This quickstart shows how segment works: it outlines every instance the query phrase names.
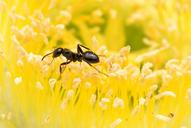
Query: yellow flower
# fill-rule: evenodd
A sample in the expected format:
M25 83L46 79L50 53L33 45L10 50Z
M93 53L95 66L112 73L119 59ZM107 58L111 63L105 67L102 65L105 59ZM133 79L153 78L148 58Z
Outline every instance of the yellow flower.
M102 0L70 0L66 1L56 0L33 0L29 1L19 0L0 0L0 93L0 127L13 128L76 128L80 127L87 128L106 128L124 127L137 128L135 127L156 128L171 127L187 128L191 127L190 121L191 117L191 60L190 51L191 17L189 1L173 0L162 1L142 0L131 1L127 0L114 1ZM59 65L66 60L63 56L55 60L50 64L52 60L50 56L41 61L42 57L57 47L68 48L75 52L78 42L90 48L94 52L100 56L100 63L93 65L100 71L107 74L109 77L98 72L87 64L83 62L69 63L60 78L59 69Z

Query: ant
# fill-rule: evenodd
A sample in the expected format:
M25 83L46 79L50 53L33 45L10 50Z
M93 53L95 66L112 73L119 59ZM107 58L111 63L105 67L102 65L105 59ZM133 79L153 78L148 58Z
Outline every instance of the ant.
M98 55L97 55L88 48L80 44L78 44L77 47L77 53L73 52L69 49L65 48L56 48L53 52L49 53L44 56L43 55L42 62L44 58L49 55L52 54L53 59L60 56L62 54L67 60L67 61L60 64L60 75L63 72L62 67L63 65L64 67L65 65L64 70L66 66L67 65L73 61L74 62L79 61L77 62L81 62L83 61L87 63L88 65L92 67L97 71L102 74L106 76L108 76L108 75L100 71L91 64L96 63L100 62L99 61L99 59ZM87 50L87 51L84 52L82 49L83 48Z

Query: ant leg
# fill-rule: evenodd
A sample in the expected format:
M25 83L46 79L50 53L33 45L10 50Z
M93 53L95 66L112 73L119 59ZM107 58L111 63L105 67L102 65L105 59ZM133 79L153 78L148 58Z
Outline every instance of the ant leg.
M71 62L72 61L66 61L68 62L64 62L60 64L60 74L63 72L62 67L64 64L64 69L67 67L65 66Z
M90 49L80 44L78 44L77 47L77 53L79 53L83 54L83 51L81 47L85 48L86 50L90 50Z
M79 44L77 46L77 51L78 55L79 53L83 54L83 50L81 48Z
M88 50L91 50L85 46L84 46L80 44L77 45L80 47L82 47Z
M67 63L68 65L71 61L66 60L68 61L66 62L64 62L60 64L60 75L58 79L59 81L61 78L61 73L63 72L62 67L64 64L64 70L65 70Z
M86 62L89 66L93 67L95 70L104 75L108 77L110 76L108 75L107 74L102 72L89 63L87 62Z

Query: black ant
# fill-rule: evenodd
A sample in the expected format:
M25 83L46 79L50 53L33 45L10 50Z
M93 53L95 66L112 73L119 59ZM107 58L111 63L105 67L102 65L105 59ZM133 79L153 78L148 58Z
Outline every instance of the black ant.
M98 63L99 62L99 58L98 55L97 55L88 48L82 45L78 44L77 47L77 53L75 53L70 50L66 48L56 48L53 52L49 53L44 56L43 55L42 62L44 58L49 55L52 54L53 59L60 56L62 54L67 60L67 61L60 64L60 75L63 72L62 67L63 65L64 67L65 65L64 70L66 66L67 65L73 61L74 62L79 61L77 62L82 62L82 61L86 62L89 66L93 67L94 69L100 73L106 75L104 76L108 76L108 75L100 71L92 65L90 64L94 63ZM86 51L84 52L81 47L82 47L89 51Z

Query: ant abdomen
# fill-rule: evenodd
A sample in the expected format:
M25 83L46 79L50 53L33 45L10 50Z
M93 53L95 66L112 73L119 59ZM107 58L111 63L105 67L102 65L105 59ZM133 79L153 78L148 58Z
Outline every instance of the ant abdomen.
M98 63L99 61L99 57L94 53L90 51L85 51L87 52L84 52L83 56L83 60L89 63Z

